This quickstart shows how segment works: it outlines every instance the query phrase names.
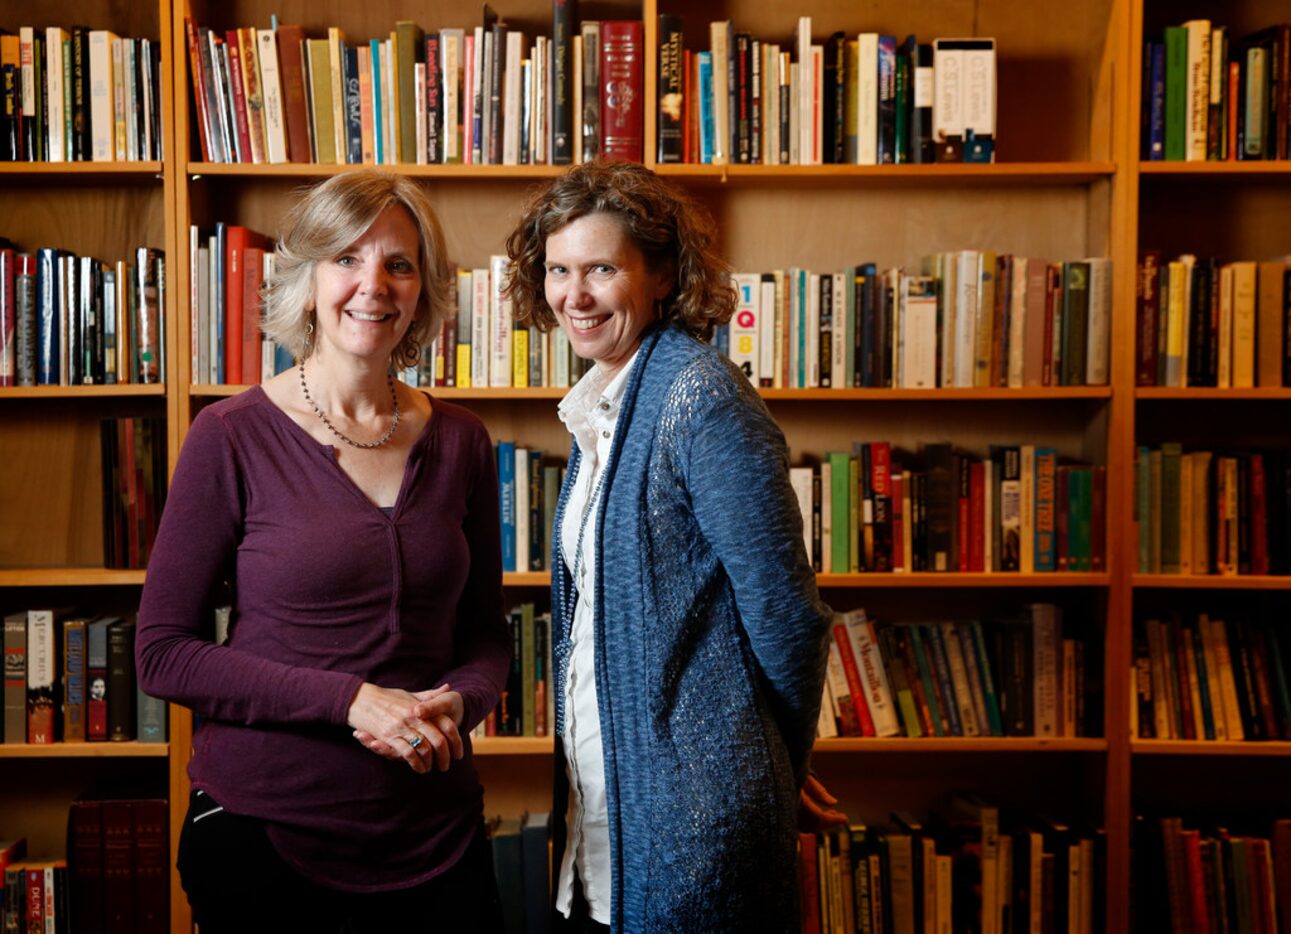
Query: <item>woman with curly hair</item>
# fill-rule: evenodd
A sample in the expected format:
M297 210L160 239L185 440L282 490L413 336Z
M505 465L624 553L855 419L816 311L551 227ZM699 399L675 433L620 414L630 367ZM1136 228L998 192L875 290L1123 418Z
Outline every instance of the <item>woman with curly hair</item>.
M267 296L266 333L295 353L297 367L199 413L185 439L158 534L140 607L137 653L141 686L150 694L190 707L201 716L188 769L193 789L176 856L182 882L203 933L255 931L501 930L501 914L482 817L482 793L467 734L496 705L511 656L502 610L497 481L490 438L473 414L396 382L392 371L420 357L420 344L450 310L445 241L425 195L410 179L374 171L343 173L310 190L287 218ZM233 586L228 643L213 642L213 607L225 580Z
M575 167L532 198L507 244L514 271L509 288L519 319L541 328L563 327L575 353L596 363L562 401L558 413L573 436L569 468L557 509L552 553L563 557L553 571L552 595L556 717L556 920L571 931L785 931L798 929L794 868L798 807L821 698L829 619L803 546L800 513L790 486L785 439L747 379L704 340L733 314L734 294L714 249L711 222L681 193L641 165L599 162Z

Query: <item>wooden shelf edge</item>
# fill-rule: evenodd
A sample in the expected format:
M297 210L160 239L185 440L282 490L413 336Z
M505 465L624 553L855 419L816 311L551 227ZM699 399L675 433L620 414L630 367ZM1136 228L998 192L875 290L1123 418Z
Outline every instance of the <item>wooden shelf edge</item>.
M46 568L0 569L0 587L6 588L21 587L110 586L143 585L146 571L139 569L72 568Z
M920 753L971 752L975 753L1058 752L1107 752L1108 742L1101 738L1069 738L1047 739L1027 737L889 737L885 738L863 737L817 739L813 751L819 753L844 753L867 752L896 753L905 752Z
M129 742L85 742L57 743L46 745L22 744L0 744L0 759L9 758L32 759L91 758L166 758L169 754L169 743L143 743L133 741Z
M824 588L861 587L905 588L926 587L957 588L1034 587L1107 587L1110 582L1110 575L1103 573L1076 573L1064 572L1029 574L1007 573L893 573L817 574L817 586ZM504 572L503 586L547 586L550 580L548 572L544 571L531 572Z
M1238 176L1267 175L1271 176L1284 175L1291 176L1291 160L1256 160L1254 161L1145 161L1139 163L1139 173L1144 175L1185 176Z
M162 172L162 163L158 161L114 162L97 162L76 161L72 162L0 162L0 176L71 176L91 178L101 176L137 175L141 176L156 175Z
M1236 590L1291 590L1291 576L1247 575L1225 576L1213 575L1133 574L1132 579L1133 587L1147 589L1213 589Z
M493 736L493 737L472 738L472 747L474 756L517 755L551 755L554 749L554 740L550 737L533 737Z
M1131 752L1136 755L1205 756L1252 756L1256 757L1291 756L1291 742L1281 741L1250 741L1159 740L1135 739L1130 742Z
M830 181L931 183L957 183L977 181L1003 185L1022 183L1051 182L1067 184L1082 183L1113 176L1117 170L1114 161L1085 162L953 163L886 165L758 165L660 164L650 166L659 174L680 180L722 182L770 179L778 183Z
M1135 398L1143 400L1227 400L1232 401L1247 400L1274 400L1291 399L1291 387L1281 387L1215 388L1210 387L1176 388L1170 387L1138 387L1135 391Z
M62 386L0 387L0 399L39 399L62 398L108 397L165 397L166 387L162 384L110 384L104 385Z
M302 163L261 164L188 162L184 171L191 177L204 176L294 178L327 177L358 169L373 169L418 178L466 180L474 179L492 181L511 179L525 181L557 177L565 171L566 167L549 165L474 165L452 164L419 165L413 164L367 165Z

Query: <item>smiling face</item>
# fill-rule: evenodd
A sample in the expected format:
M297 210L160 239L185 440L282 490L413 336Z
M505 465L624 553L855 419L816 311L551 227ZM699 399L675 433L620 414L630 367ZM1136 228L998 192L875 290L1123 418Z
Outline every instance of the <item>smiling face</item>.
M387 208L363 235L333 258L315 264L313 309L317 317L316 353L326 355L338 353L378 363L388 360L416 316L421 289L421 277L418 262L419 240L415 224L406 209L398 205Z
M667 272L651 270L619 220L610 214L598 213L577 218L548 236L546 244L544 295L577 355L595 361L611 376L629 360L639 344L643 332L654 317L656 302L667 295L673 283Z

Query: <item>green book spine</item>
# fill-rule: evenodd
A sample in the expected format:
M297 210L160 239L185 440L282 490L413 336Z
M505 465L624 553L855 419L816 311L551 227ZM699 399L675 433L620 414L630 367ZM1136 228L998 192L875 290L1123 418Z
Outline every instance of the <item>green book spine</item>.
M1140 573L1150 573L1151 514L1150 505L1151 501L1150 488L1150 449L1146 446L1139 446L1135 463L1136 481L1135 517L1137 526L1138 546L1138 569Z
M831 482L830 486L831 504L831 572L836 573L847 573L849 569L849 550L848 533L851 509L851 503L849 473L849 455L841 452L832 452L827 455L831 466Z
M1187 29L1183 27L1166 27L1164 31L1166 52L1165 111L1165 160L1170 161L1182 161L1185 157L1186 122L1187 118L1186 95L1187 49L1188 44Z

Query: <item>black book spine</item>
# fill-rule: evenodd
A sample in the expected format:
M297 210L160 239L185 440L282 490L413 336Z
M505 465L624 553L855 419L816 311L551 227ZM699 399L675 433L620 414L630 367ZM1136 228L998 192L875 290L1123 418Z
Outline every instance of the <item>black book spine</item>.
M832 384L832 375L831 371L833 350L833 317L835 313L832 301L832 275L823 273L819 278L819 337L818 346L819 384L821 388L830 388Z
M933 57L931 44L917 44L913 88L913 112L911 122L911 153L914 163L931 163L935 161L932 131L933 79Z
M346 152L346 163L351 164L361 164L363 160L362 153L361 100L359 86L358 49L354 47L345 47L343 57L343 86Z
M552 128L552 164L565 165L572 163L573 147L574 117L572 106L572 29L576 14L574 0L553 0L553 33L552 78L553 96L551 112Z
M751 42L750 96L750 125L751 163L762 163L763 137L763 109L765 78L762 67L763 47L761 41L754 38Z
M134 658L135 624L127 620L119 620L109 627L107 636L108 652L107 698L108 702L108 735L110 740L116 742L135 740L136 720L135 713L136 691Z
M487 163L492 164L501 164L503 160L503 92L507 39L507 26L495 23L492 27L493 42L492 47L490 97L488 104L489 132L488 136L489 148Z
M680 16L669 14L659 14L658 84L658 143L657 158L660 163L678 163L682 160L683 130L682 122L683 108L683 77L682 73L683 45L682 21Z

